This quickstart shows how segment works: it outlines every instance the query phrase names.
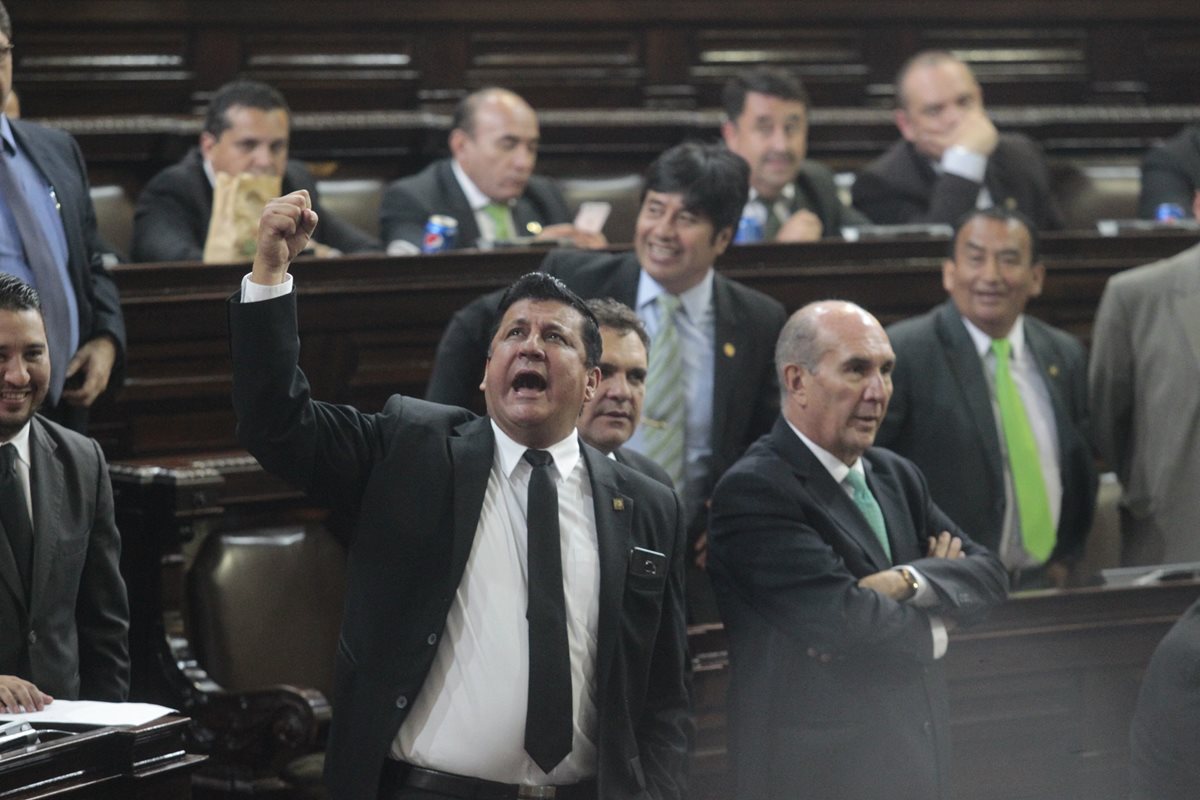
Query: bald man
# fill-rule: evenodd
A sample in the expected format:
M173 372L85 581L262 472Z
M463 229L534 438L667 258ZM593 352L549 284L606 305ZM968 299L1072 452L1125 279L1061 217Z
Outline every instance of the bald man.
M451 157L433 163L421 172L392 183L383 194L380 215L382 237L392 253L419 253L429 216L447 215L457 220L456 248L473 248L483 243L527 237L571 239L579 247L604 247L607 243L602 234L578 230L571 224L567 205L559 189L550 179L534 176L540 135L536 113L521 97L506 89L493 87L474 92L463 99L455 110L449 141Z

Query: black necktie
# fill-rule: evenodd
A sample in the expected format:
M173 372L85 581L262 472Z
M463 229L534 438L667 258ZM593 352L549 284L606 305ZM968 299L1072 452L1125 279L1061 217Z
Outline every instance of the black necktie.
M33 534L22 481L16 469L17 457L16 447L11 444L4 444L0 449L0 523L4 528L20 574L22 579L27 597L30 589L33 551Z
M572 690L562 571L557 490L552 473L553 459L548 451L529 449L523 456L533 467L529 483L527 507L529 673L525 749L543 771L549 773L571 751L573 730Z
M41 301L49 347L52 372L48 395L50 405L57 405L65 380L65 371L72 355L70 308L62 276L53 255L47 232L43 230L9 163L10 157L4 147L0 144L0 189L15 220L25 252L26 263L34 277Z

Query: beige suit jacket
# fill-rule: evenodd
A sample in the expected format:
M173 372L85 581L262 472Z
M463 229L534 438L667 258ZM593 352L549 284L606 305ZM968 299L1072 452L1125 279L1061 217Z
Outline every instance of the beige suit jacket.
M1096 446L1120 479L1123 488L1122 503L1123 562L1130 565L1200 560L1200 248L1199 244L1171 258L1118 274L1110 279L1101 300L1094 325L1089 380Z

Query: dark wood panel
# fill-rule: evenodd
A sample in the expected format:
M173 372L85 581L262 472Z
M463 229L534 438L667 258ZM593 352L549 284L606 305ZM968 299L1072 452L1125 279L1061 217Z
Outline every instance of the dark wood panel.
M349 257L334 261L306 260L294 265L301 306L302 363L318 398L377 410L392 392L423 395L439 335L453 313L479 295L503 286L540 264L543 250L508 250L485 253L463 251L423 258ZM126 380L119 392L104 397L93 412L93 431L112 458L221 449L235 446L224 301L238 286L247 265L119 265L113 272L120 289L129 336ZM717 265L724 273L777 298L790 310L820 298L845 298L861 303L886 323L928 310L944 298L939 275L947 244L944 239L895 241L827 242L800 246L768 244L731 248ZM1106 238L1076 234L1047 235L1042 247L1049 272L1044 294L1031 305L1031 313L1088 339L1093 313L1107 278L1117 271L1176 253L1197 240L1195 234L1177 233Z

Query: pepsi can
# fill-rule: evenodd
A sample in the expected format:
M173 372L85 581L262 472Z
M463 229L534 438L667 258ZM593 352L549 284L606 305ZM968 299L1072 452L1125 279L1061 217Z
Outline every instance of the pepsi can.
M1185 213L1182 206L1176 203L1161 203L1156 207L1155 217L1156 221L1167 223L1175 222L1185 218Z
M734 243L740 244L760 242L764 239L765 231L765 211L759 204L748 204L739 221L735 234Z
M458 224L455 218L445 215L433 215L426 221L422 243L422 253L429 254L449 251L454 249L457 237Z

